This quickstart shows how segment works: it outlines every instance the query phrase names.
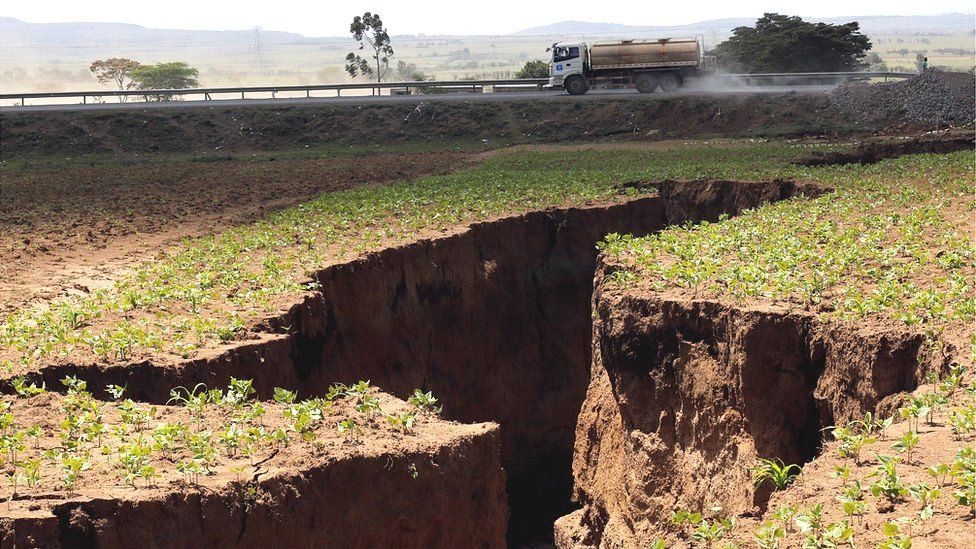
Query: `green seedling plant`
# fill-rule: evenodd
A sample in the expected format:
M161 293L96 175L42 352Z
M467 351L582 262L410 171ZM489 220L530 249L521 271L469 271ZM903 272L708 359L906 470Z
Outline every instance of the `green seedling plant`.
M786 530L779 524L773 521L765 521L756 529L753 535L753 539L758 546L762 549L778 549L785 538L787 534Z
M877 480L868 487L873 496L878 497L883 497L893 504L902 501L908 495L908 491L903 485L897 473L896 466L898 462L898 458L877 454L877 458L880 464L876 471L869 475L869 478L877 478Z
M846 466L835 466L830 474L831 477L841 479L842 485L846 487L851 474L850 467Z
M23 473L23 477L27 487L30 488L35 488L40 484L42 477L42 464L43 462L41 458L34 458L32 459L27 459L20 463Z
M793 532L794 526L794 517L798 514L798 509L796 506L786 505L782 505L777 508L773 515L774 519L778 521L786 532L789 533Z
M798 529L804 536L804 548L816 549L832 547L838 547L845 544L854 547L853 529L847 520L827 524L823 505L818 503L804 511L796 514L794 521Z
M906 453L906 463L911 464L912 462L912 452L918 445L920 441L920 437L918 433L909 429L903 435L893 446L894 449L900 453Z
M953 495L958 505L964 506L969 508L970 514L976 517L976 450L972 447L968 447L959 449L952 465L951 474L956 480L958 489L953 491Z
M349 443L356 442L359 438L360 428L357 422L354 419L348 418L339 421L337 424L337 431L342 434L346 442Z
M709 548L713 547L736 527L734 518L717 516L710 518L706 518L700 513L679 509L672 514L671 521L674 525L685 528L686 534L691 540L694 545ZM720 510L713 508L713 514Z
M386 418L388 422L394 429L403 433L409 433L413 431L416 422L417 414L414 412L406 412L399 414L388 414Z
M900 523L895 521L887 521L883 527L883 532L884 538L878 546L878 549L911 549L912 545L912 541L910 536L901 532Z
M926 473L933 478L936 487L941 487L946 485L951 472L951 468L949 464L941 462L927 468L926 469Z
M930 487L927 483L923 482L916 485L908 487L908 491L912 498L920 502L923 511L927 508L931 509L931 507L934 503L942 494L941 490L937 487Z
M420 389L415 389L414 393L408 398L408 403L418 408L422 413L430 415L439 415L442 411L442 406L438 404L438 400L431 391L424 392Z
M62 485L69 495L73 495L79 479L82 473L90 469L91 465L90 457L88 454L82 455L74 455L67 453L62 453L60 458L62 473Z
M949 420L955 439L960 440L971 435L976 429L976 406L969 405L965 407L955 410L950 413Z
M275 402L284 405L290 405L295 403L297 397L297 393L280 387L275 387L273 391L273 398Z
M859 480L854 480L851 484L844 487L841 494L836 499L841 503L844 514L850 518L855 519L860 524L863 516L868 510L867 505L863 497L863 489Z
M141 478L145 479L148 485L155 476L155 469L152 465L152 446L143 439L141 435L133 443L122 445L119 449L119 465L122 475L123 480L128 484L134 487L137 479Z
M926 402L920 398L913 397L905 407L899 408L899 413L903 419L907 420L909 430L917 432L919 428L919 422L921 418L930 416L932 408L924 403Z
M841 457L853 460L855 464L859 465L862 463L861 458L861 453L864 447L873 444L878 441L876 437L863 432L858 422L852 422L846 426L829 428L834 438L839 442L838 447L838 453Z
M751 469L752 473L754 484L757 489L767 482L771 483L774 490L783 490L792 483L801 472L801 468L795 464L786 465L779 458L773 459L760 458L758 464Z
M211 394L204 383L199 383L192 390L181 386L175 388L170 391L170 398L167 402L167 405L173 404L186 406L192 419L201 420L208 404L212 403ZM220 398L216 401L219 402Z
M46 392L46 385L42 382L41 386L37 386L36 383L28 383L24 377L18 377L11 380L11 385L18 396L25 398L29 398Z

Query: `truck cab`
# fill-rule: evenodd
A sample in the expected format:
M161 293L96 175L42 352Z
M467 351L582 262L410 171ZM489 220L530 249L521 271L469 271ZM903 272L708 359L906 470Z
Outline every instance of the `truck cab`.
M586 48L583 43L555 43L549 49L552 55L549 66L549 70L550 75L548 87L558 88L564 86L568 78L574 75L582 75L584 71Z

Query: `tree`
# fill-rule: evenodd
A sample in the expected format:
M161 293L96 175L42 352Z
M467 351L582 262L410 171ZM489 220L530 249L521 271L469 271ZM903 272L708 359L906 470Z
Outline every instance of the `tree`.
M417 68L416 64L403 61L398 61L394 77L399 81L408 81L419 82L433 79L433 77L424 73Z
M367 43L372 50L372 54L367 58L362 57L358 54L351 52L346 56L346 70L353 78L359 74L370 76L375 75L377 82L381 82L383 77L389 68L389 59L395 54L390 42L390 37L379 15L365 12L363 16L355 16L350 26L350 31L354 39L360 43L359 50L364 50ZM371 65L371 61L375 63L375 70Z
M549 76L549 67L547 61L537 60L533 60L526 63L523 68L516 72L516 78L544 78Z
M199 86L197 78L199 71L183 62L170 62L168 63L158 63L154 65L141 65L132 71L131 76L136 88L144 90L163 89L176 89L193 88ZM173 98L173 94L156 94L150 97L156 101L169 100ZM147 101L150 96L146 95Z
M158 63L154 65L142 65L131 71L131 77L138 89L174 89L193 88L199 85L197 77L199 73L198 69L194 68L183 62L170 62L168 63Z
M95 60L90 66L90 70L100 83L104 83L114 82L119 91L133 87L133 82L131 76L132 71L140 66L139 62L126 58L111 58L104 60ZM126 97L121 95L119 98L120 102L126 102Z
M870 39L859 32L859 24L855 22L839 25L805 22L799 17L768 13L756 21L755 27L736 27L730 38L716 47L714 53L718 63L727 69L738 72L827 72L856 70L863 67L862 60L871 46Z

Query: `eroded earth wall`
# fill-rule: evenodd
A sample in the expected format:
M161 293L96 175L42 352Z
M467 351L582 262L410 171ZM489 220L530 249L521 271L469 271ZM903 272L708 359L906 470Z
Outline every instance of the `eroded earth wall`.
M884 397L915 388L924 376L919 358L925 338L920 334L824 321L809 313L747 304L731 304L631 290L621 290L603 280L612 267L602 266L594 295L593 360L590 382L577 427L573 468L576 497L584 507L556 522L556 540L559 547L647 547L655 535L666 532L673 509L707 509L717 506L732 515L764 508L770 493L754 488L748 469L760 458L778 458L788 463L805 463L816 456L824 427L858 418L884 404Z

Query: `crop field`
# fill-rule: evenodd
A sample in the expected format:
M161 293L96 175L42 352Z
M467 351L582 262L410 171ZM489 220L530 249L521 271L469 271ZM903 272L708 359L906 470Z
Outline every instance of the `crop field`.
M111 515L146 521L148 502L166 501L196 529L207 497L230 503L237 541L264 542L281 516L295 515L294 537L315 521L315 505L327 505L358 525L349 535L376 535L368 543L444 547L467 534L496 547L509 544L552 539L553 519L628 491L601 488L584 465L589 454L608 462L624 443L581 453L585 416L620 409L638 447L643 437L700 442L676 419L671 432L637 433L641 418L679 412L633 411L637 397L607 408L592 404L601 383L614 384L643 367L646 379L679 371L684 357L707 355L708 322L674 330L683 346L675 359L636 336L617 346L601 294L621 296L620 306L641 302L719 304L729 310L825 325L822 362L862 352L853 336L833 351L829 340L845 330L889 339L862 354L906 358L920 375L888 387L864 371L871 394L863 397L859 380L835 380L846 407L829 410L811 358L801 393L823 405L783 452L766 454L743 443L749 463L727 462L752 483L756 498L740 509L734 497L674 497L664 517L650 504L627 531L614 522L581 522L596 539L628 539L650 547L967 547L976 511L976 338L971 329L976 319L976 183L972 149L943 154L909 154L868 164L803 165L814 153L847 152L851 142L732 140L533 145L490 151L379 150L346 154L279 153L251 158L21 159L1 167L0 240L0 460L3 539L33 544L67 535L104 536L117 525ZM536 528L520 515L539 496L518 496L518 483L547 468L559 472L558 491L575 482L576 503L564 501ZM522 400L550 398L551 386L571 386L564 401L512 422ZM557 358L506 379L507 355L497 350ZM608 220L597 242L576 237L578 214ZM360 483L384 482L383 498L412 494L383 508ZM509 289L518 312L485 314ZM551 345L545 335L556 322L575 336ZM562 302L590 303L591 314L563 315ZM381 366L345 375L372 350ZM557 526L555 544L570 548L573 537ZM477 371L484 353L495 357L492 371ZM609 364L623 346L633 364ZM492 398L473 396L471 385L487 386ZM772 350L790 346L786 337L765 342ZM111 513L94 504L101 498L115 502ZM559 372L572 360L582 361L573 374ZM657 225L633 219L635 212L660 220ZM692 383L711 402L723 399ZM141 539L124 528L118 540ZM353 461L375 468L341 469ZM917 356L902 348L919 340ZM233 540L206 533L217 545Z
M670 229L645 237L611 234L600 245L613 269L607 283L621 289L650 291L668 295L813 312L821 318L839 320L874 329L899 326L926 334L925 353L946 357L952 345L957 361L947 371L931 371L917 391L883 416L869 412L864 417L825 428L830 434L820 457L806 467L761 458L752 472L757 487L767 485L777 492L762 520L748 519L736 526L735 518L710 509L677 510L672 518L681 538L702 543L727 539L768 547L865 545L881 547L962 546L971 542L976 490L976 454L972 443L976 432L976 389L970 372L976 359L976 336L971 329L976 318L976 250L972 226L976 203L971 152L909 156L872 165L835 167L809 175L837 190L813 199L798 199L754 209L732 219Z
M248 328L315 287L308 273L332 263L348 260L365 253L446 232L464 224L510 214L552 207L625 200L637 191L622 188L619 183L643 179L760 178L793 176L810 170L790 166L789 162L802 148L787 145L747 146L704 149L695 145L668 151L601 151L546 153L530 152L496 156L473 168L455 174L418 179L384 186L334 192L298 206L276 212L256 223L242 225L210 237L191 239L163 251L156 259L137 266L112 286L83 296L57 300L38 307L25 307L7 316L0 330L0 363L8 373L24 374L40 363L74 361L109 363L165 354L189 359L200 349L248 337ZM572 158L574 167L569 172L560 168ZM752 156L748 161L739 154L745 148ZM56 233L63 228L57 223L51 230Z
M300 203L324 192L461 169L468 161L465 155L451 151L420 153L390 151L383 154L301 151L291 153L253 154L217 157L195 156L155 158L151 155L117 157L92 155L82 158L47 157L8 161L0 170L0 189L4 198L0 206L0 250L6 259L0 267L0 300L5 310L35 298L48 298L70 290L76 283L93 289L105 279L107 266L116 271L120 263L131 265L151 256L155 250L189 236L212 234L223 228L258 219L270 211Z

